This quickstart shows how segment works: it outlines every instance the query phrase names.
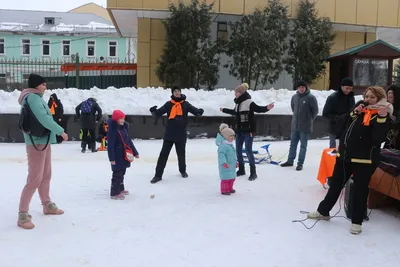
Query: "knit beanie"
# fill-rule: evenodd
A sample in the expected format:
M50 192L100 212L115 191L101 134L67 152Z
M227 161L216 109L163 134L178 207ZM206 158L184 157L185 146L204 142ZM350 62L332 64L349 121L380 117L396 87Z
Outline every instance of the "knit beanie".
M181 88L179 86L175 85L176 86L172 86L171 88L171 92L172 96L175 90L179 90L181 93Z
M234 136L235 134L235 132L230 128L225 128L221 131L221 135L227 140L230 136Z
M230 127L225 123L223 123L219 126L219 130L221 133L223 129L228 128Z
M240 92L238 93L242 94L248 90L249 86L247 83L242 83L242 84L238 86L233 90L236 92Z
M28 82L28 87L31 88L35 88L40 85L47 82L46 81L42 76L41 76L33 73L29 75Z
M120 110L114 110L112 114L112 120L115 121L116 121L120 119L125 118L125 114Z
M308 86L306 82L302 80L299 80L296 84L296 89L299 87L303 86L307 88L308 88Z
M351 78L345 77L347 78L342 79L341 84L341 86L349 86L353 87L353 82Z

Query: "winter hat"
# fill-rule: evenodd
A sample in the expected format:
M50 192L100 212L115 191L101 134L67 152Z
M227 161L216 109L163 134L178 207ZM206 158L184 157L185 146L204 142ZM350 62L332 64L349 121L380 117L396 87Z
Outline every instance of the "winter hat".
M125 118L125 114L120 110L114 110L112 114L112 120L115 121L116 121L120 119Z
M235 134L235 132L230 128L225 128L221 131L221 135L227 140L230 136L234 136Z
M305 86L304 87L308 88L308 86L306 82L302 80L299 80L296 85L296 89L297 88L301 86Z
M179 86L175 85L171 87L171 94L173 94L175 90L179 90L181 93L181 88Z
M102 119L105 123L109 118L110 117L106 114L103 114Z
M219 130L221 133L223 129L228 128L230 127L225 123L223 123L219 126Z
M353 82L351 78L347 77L343 79L342 78L341 85L342 86L351 86L351 87L353 86Z
M248 90L249 86L247 83L242 83L242 84L238 86L233 90L236 92L240 92L238 93L242 94Z
M29 75L28 82L28 87L31 88L35 88L40 85L47 82L46 81L42 76L41 76L33 73Z

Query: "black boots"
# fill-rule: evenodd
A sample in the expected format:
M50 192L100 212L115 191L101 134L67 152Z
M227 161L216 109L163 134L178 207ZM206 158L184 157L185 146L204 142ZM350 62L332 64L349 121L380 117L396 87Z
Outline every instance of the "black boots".
M156 177L156 176L150 181L153 185L154 184L162 180L162 178L160 177Z
M257 179L258 177L256 173L256 166L254 165L250 165L250 175L248 179L249 181L253 181Z
M287 162L284 163L279 166L284 167L292 167L293 165L293 163Z
M182 178L188 178L188 175L186 171L181 173Z
M236 174L237 174L237 177L242 176L246 174L245 171L245 165L243 164L239 164L239 169Z

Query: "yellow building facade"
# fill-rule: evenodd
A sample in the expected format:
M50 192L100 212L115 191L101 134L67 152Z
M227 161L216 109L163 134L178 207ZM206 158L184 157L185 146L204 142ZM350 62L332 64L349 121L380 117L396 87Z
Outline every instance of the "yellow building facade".
M116 28L122 37L137 37L137 81L138 87L157 86L163 86L154 73L157 66L157 60L160 56L165 43L165 32L161 21L168 16L168 4L173 3L190 3L190 0L107 0L107 9ZM396 28L400 27L400 0L316 0L316 6L320 15L330 17L337 35L331 53L332 54L351 47L376 40L376 31L378 27L387 27ZM216 19L224 20L224 16L242 16L253 12L256 7L262 8L267 5L268 0L206 0L207 3L215 2L213 11ZM300 0L280 0L289 7L289 14L291 18L296 18ZM328 89L329 83L329 65L326 74L311 87L317 89Z

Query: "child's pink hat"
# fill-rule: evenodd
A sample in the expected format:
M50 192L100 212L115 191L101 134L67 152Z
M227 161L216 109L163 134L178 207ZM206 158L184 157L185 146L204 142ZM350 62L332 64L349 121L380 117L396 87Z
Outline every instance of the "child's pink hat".
M125 114L120 110L114 110L112 114L112 120L115 121L116 121L120 119L125 118Z

